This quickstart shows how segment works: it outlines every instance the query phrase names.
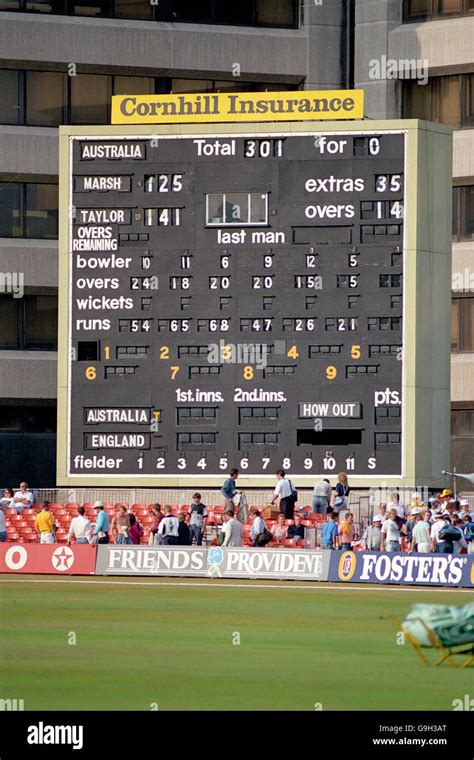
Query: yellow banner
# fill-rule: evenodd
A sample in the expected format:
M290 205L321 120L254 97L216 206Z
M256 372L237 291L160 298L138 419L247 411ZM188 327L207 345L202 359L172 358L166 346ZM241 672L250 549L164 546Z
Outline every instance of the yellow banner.
M322 90L320 91L302 91L200 94L162 95L121 95L112 97L112 124L162 124L220 122L293 121L317 120L360 119L364 118L364 90Z

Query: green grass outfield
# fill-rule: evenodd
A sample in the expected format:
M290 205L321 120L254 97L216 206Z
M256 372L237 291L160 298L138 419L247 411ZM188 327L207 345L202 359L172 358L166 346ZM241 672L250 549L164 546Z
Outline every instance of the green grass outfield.
M380 616L393 613L403 617L415 602L465 605L472 597L462 591L393 587L347 587L286 582L244 581L216 581L201 583L190 580L146 578L89 578L77 579L2 575L0 589L2 674L0 678L1 697L23 699L25 710L148 710L153 702L162 710L288 710L315 710L315 703L322 703L322 710L452 710L452 701L473 692L473 669L456 670L445 664L439 668L425 668L409 644L397 645L395 623ZM70 631L78 638L75 646L67 644ZM241 645L232 644L238 632Z

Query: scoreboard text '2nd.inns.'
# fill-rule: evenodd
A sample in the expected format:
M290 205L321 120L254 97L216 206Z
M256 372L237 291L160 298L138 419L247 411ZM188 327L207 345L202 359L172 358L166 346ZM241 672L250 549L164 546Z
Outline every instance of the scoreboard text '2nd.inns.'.
M279 466L299 478L346 471L354 477L403 477L406 247L407 130L400 130L278 131L220 134L146 134L137 127L132 135L68 135L69 182L67 251L68 377L67 477L115 476L164 482L164 478L221 478L234 465L248 478L271 477Z

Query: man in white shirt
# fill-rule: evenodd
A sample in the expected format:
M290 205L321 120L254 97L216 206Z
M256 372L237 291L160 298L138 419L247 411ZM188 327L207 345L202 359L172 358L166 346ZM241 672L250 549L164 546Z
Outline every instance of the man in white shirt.
M327 515L327 509L330 503L332 488L328 479L323 479L317 482L313 490L312 509L313 514L319 513L323 515Z
M251 529L250 537L252 542L252 546L263 546L271 540L272 536L268 531L267 533L266 525L258 510L254 511L254 517Z
M431 546L431 552L438 552L438 545L444 542L439 538L439 534L445 526L445 520L441 511L437 511L434 516L435 520L431 528L430 536Z
M464 515L468 515L472 519L474 519L474 510L470 509L469 501L466 499L462 499L460 502L460 507L459 516L462 520L464 517Z
M158 528L158 533L161 538L161 543L164 545L176 545L178 541L179 531L179 520L173 515L171 506L165 506L164 511L165 517L160 522Z
M25 481L20 484L20 490L15 493L13 499L11 506L15 508L19 514L26 508L30 508L33 503L33 496L32 492L28 490L28 485Z
M271 501L272 506L276 501L278 497L280 501L279 506L280 510L284 515L286 519L293 519L294 513L294 501L292 495L293 489L291 481L285 477L285 471L282 469L278 469L276 473L277 481L273 498Z
M68 538L67 545L70 545L74 536L77 544L88 544L91 530L91 523L85 516L85 511L84 507L80 506L77 508L78 516L72 519L71 522L68 534Z
M388 517L384 522L381 529L381 551L394 552L400 551L400 531L396 521L397 513L396 509L392 508L388 513Z
M387 506L387 512L390 512L391 509L395 509L398 517L404 519L406 514L405 506L400 503L400 498L398 493L395 492L391 494L391 500Z
M226 547L229 546L242 546L242 524L238 520L234 518L232 510L229 510L223 514L224 523L223 527L224 539L222 546Z

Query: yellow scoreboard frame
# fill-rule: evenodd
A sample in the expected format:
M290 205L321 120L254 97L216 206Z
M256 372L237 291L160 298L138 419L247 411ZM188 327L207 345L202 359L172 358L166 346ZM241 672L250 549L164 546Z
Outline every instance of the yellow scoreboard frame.
M150 139L166 135L227 137L251 135L266 137L303 134L329 135L347 132L370 135L401 131L406 134L405 163L404 278L402 404L402 474L383 478L379 475L350 475L353 487L383 486L390 487L440 486L443 482L441 471L450 466L450 317L451 281L452 129L447 126L416 120L390 120L386 121L303 122L208 124L172 124L60 127L59 284L57 480L59 485L71 485L167 487L219 487L227 474L207 476L201 473L153 476L68 474L69 364L70 299L69 288L71 258L70 250L71 162L71 138L111 139L127 137ZM248 477L242 472L238 482L241 487L267 488L275 484L274 472ZM312 487L319 477L334 477L334 473L314 473L298 476L296 487Z

